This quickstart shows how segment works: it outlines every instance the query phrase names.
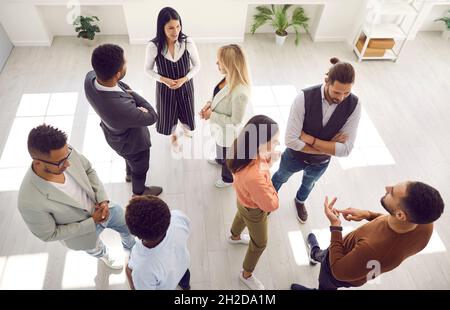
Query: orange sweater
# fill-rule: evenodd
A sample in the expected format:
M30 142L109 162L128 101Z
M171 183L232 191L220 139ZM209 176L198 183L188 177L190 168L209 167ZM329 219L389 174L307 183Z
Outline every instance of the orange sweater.
M260 159L255 159L246 167L234 174L234 183L233 185L235 189L238 201L244 206L250 208L258 208L266 212L270 212L276 210L279 206L278 194L272 184L269 171L268 169L264 169L264 167L268 168L268 163Z
M375 268L375 264L379 265L381 273L387 272L399 266L403 260L419 252L425 248L431 237L433 230L433 224L420 224L412 231L401 234L397 233L390 228L388 224L388 216L374 213L371 213L371 221L361 226L347 235L343 239L341 231L333 231L331 234L331 243L329 249L329 262L333 276L338 280L351 283L354 286L360 286L367 282L367 275L373 275Z

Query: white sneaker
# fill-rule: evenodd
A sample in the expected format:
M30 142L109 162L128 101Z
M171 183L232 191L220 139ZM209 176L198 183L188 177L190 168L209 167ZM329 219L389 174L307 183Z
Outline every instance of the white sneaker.
M108 267L112 269L119 270L123 269L123 265L119 263L115 262L115 260L108 256L110 255L106 254L103 256L99 257Z
M252 274L253 275L246 279L245 279L243 275L243 271L241 271L240 274L239 278L241 281L243 283L249 288L252 290L265 290L265 288L263 284Z
M212 165L221 166L215 159L207 159L207 162Z
M215 182L215 186L218 188L225 188L231 186L232 186L233 183L231 182L232 183L224 182L221 178L219 179Z
M243 244L248 245L250 242L250 236L248 234L244 234L244 233L240 235L240 239L236 240L233 240L230 235L228 238L228 242L232 244Z

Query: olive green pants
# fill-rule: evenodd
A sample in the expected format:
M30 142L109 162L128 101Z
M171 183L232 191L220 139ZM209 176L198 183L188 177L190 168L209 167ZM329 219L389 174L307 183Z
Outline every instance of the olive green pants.
M243 264L243 269L248 272L253 272L257 263L267 244L268 236L268 224L267 219L268 213L258 208L248 208L237 202L237 211L231 229L231 234L236 237L240 235L246 226L247 227L250 235L250 242Z

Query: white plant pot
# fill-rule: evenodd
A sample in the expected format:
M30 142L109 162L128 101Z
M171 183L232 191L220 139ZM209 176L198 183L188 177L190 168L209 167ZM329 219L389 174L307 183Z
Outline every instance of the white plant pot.
M90 40L85 38L81 38L81 39L83 43L83 45L90 47L92 47L96 45L98 40L96 35L93 40Z
M283 36L281 36L277 34L275 34L276 42L276 44L281 46L282 45L283 45L286 39L287 35Z
M442 31L442 37L445 41L446 40L450 38L450 30L448 29L446 29Z

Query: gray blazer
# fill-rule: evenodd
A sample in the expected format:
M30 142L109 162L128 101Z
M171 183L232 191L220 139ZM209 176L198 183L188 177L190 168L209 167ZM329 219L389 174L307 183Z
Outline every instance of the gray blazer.
M230 147L240 131L250 97L250 88L239 83L230 93L228 85L225 85L212 99L211 107L212 111L210 118L210 123L211 133L218 145L224 147Z
M87 250L95 248L97 239L96 226L90 212L82 207L80 203L37 175L30 166L23 180L19 191L18 200L18 208L26 224L33 234L43 241L60 241L69 248L75 250ZM74 149L69 159L70 167L66 170L88 194L91 199L97 203L108 200L108 198L103 186L91 164L85 157Z
M124 156L141 152L146 150L151 146L150 135L149 131L147 127L153 124L157 121L157 114L151 105L145 99L134 92L130 94L125 90L130 90L129 86L119 80L118 86L125 91L103 91L96 88L94 83L96 78L95 71L89 71L86 76L84 86L86 97L92 107L101 119L100 125L104 133L107 142L119 155ZM143 107L147 109L148 113L141 112L137 107Z

